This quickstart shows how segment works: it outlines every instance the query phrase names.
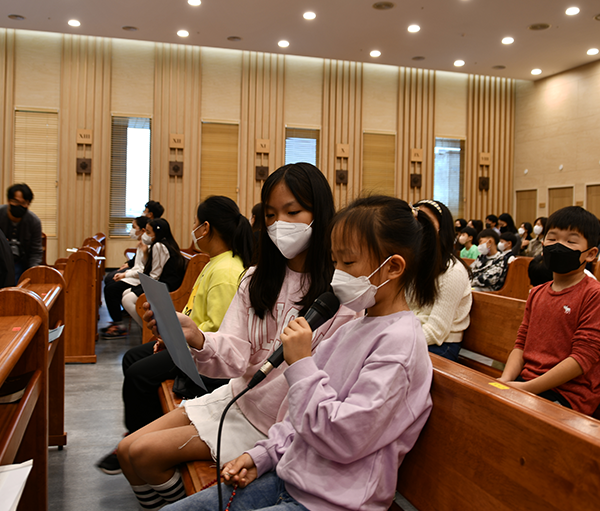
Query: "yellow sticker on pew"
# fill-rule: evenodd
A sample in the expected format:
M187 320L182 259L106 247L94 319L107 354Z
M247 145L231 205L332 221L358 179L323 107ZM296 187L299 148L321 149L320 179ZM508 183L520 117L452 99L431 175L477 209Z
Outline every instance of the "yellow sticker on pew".
M489 384L497 388L504 390L509 388L509 387L498 382L490 382Z

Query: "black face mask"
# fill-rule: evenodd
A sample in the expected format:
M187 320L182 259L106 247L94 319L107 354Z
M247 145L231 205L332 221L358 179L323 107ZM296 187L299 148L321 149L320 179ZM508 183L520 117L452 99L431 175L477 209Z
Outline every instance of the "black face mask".
M508 231L508 227L506 226L502 226L504 227L500 227L500 232L503 233L507 232Z
M485 226L487 230L488 229L491 229L492 227L491 223L486 222Z
M27 210L28 209L24 206L20 205L10 205L10 212L13 217L17 218L21 218L26 214Z
M546 266L553 272L559 274L566 274L578 269L583 263L580 262L580 257L583 252L579 250L574 250L561 243L555 243L555 244L543 247L543 259Z

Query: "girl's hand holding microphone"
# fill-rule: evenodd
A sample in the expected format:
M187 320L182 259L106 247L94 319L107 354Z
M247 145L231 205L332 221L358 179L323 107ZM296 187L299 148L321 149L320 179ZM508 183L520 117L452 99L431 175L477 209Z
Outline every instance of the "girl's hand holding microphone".
M312 331L308 323L304 317L298 317L290 322L281 335L281 341L284 347L284 357L286 361L290 366L295 362L303 358L312 356Z

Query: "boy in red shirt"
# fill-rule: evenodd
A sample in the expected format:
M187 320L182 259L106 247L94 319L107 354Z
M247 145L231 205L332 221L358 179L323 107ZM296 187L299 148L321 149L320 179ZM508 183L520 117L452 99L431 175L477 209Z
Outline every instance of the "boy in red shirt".
M592 414L600 404L600 283L584 274L585 264L597 259L600 234L599 220L592 214L578 206L570 206L553 213L548 220L543 250L544 262L552 271L554 280L532 289L527 302L523 321L519 329L515 346L509 357L500 380L520 389L536 394L586 414Z

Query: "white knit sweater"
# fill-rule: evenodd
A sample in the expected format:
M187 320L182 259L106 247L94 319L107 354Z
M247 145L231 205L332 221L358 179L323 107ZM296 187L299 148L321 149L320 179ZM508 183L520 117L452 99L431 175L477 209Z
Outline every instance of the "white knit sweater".
M441 345L445 342L452 343L461 342L463 332L469 325L470 320L469 315L472 302L471 287L467 270L460 262L451 262L448 269L438 277L438 296L433 305L419 308L411 298L410 293L407 293L407 301L409 306L421 323L428 345Z

